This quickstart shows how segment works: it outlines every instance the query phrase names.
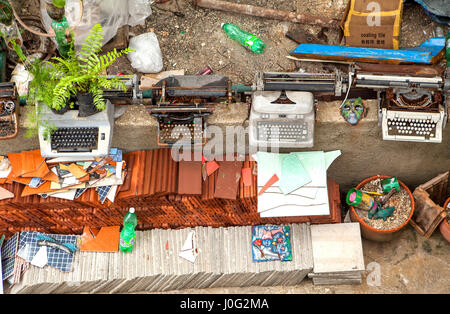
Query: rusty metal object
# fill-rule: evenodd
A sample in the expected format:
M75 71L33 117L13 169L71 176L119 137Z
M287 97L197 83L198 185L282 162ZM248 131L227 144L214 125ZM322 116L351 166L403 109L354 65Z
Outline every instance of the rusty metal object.
M385 75L390 74L394 74L415 76L426 77L430 77L443 76L444 68L434 65L417 65L413 64L409 65L395 64L376 64L360 62L356 62L355 65L355 69L361 72L368 72L374 74L381 74Z
M0 102L1 106L0 113L0 140L11 139L17 136L19 127L18 126L18 121L19 101L19 97L14 83L0 83Z
M294 22L294 23L307 24L333 28L339 28L339 21L323 17L314 16L303 14L299 14L288 11L271 9L250 5L239 4L218 0L195 0L194 4L199 7L219 10L261 17L279 20Z
M299 44L303 43L318 44L327 44L326 37L324 33L323 34L323 29L319 32L317 36L306 31L300 26L301 25L296 24L291 25L291 26L286 34L286 37L294 41Z

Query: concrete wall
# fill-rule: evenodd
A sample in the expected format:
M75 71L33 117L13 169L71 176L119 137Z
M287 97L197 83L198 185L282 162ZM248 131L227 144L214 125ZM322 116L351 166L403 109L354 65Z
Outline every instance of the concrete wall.
M330 167L328 171L330 177L341 185L341 190L345 191L368 177L379 174L384 174L397 177L412 189L437 175L450 169L450 124L444 129L443 140L441 144L409 142L387 141L382 140L381 129L378 125L375 100L367 100L368 114L357 126L352 126L346 123L340 115L338 109L340 102L318 102L315 132L315 143L313 149L301 149L297 150L322 150L327 151L340 149L343 153ZM112 147L118 147L126 152L138 150L156 149L157 124L154 118L150 116L142 106L129 106L123 115L116 119ZM214 115L209 118L209 122L223 128L227 125L247 125L248 109L247 104L235 104L229 107L219 106ZM22 113L19 134L15 139L0 142L0 154L5 155L9 152L16 152L39 148L38 138L25 138L25 115Z

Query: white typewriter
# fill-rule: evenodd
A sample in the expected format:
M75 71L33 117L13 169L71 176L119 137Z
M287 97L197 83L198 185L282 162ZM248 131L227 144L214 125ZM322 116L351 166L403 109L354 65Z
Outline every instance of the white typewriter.
M382 109L382 125L383 139L385 140L408 141L427 142L442 143L442 133L444 117L444 112L443 110L437 113L432 113L400 111L388 110L385 108Z
M424 90L414 91L405 89L401 90L387 90L381 106L381 121L383 140L441 143L443 138L442 133L445 126L446 120L445 110L443 104L442 94L432 92Z
M312 147L314 138L314 123L315 119L314 98L312 92L292 91L268 91L256 90L252 96L252 104L249 123L249 143L252 148L265 147L296 148L308 147Z
M46 105L40 104L41 112L41 119L45 124L39 126L39 140L41 153L42 157L75 157L86 158L107 156L109 154L113 131L114 119L114 106L108 99L106 102L106 109L93 115L86 117L78 117L78 110L69 110L63 114L54 114ZM55 127L50 136L45 137L45 125Z

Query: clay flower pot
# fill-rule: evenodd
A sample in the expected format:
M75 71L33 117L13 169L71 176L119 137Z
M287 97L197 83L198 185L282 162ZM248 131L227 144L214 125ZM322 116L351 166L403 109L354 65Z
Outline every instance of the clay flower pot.
M398 180L400 185L408 194L410 198L411 202L411 211L408 218L399 226L395 228L391 229L377 229L367 224L362 218L358 216L356 211L354 207L350 205L350 217L353 222L359 222L362 236L366 239L379 242L384 242L389 241L395 237L409 222L413 216L414 208L414 197L409 189L402 181ZM370 181L378 179L378 178L382 180L392 176L378 175L377 176L373 176L366 179L356 186L356 189L359 189Z
M447 220L447 218L444 218L439 227L441 233L444 238L450 243L450 226ZM446 201L443 207L446 209L450 202L450 196Z

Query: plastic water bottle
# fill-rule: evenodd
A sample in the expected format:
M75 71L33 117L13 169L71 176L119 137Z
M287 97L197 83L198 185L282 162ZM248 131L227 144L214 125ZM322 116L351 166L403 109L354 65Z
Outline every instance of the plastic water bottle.
M259 54L264 52L266 45L263 41L254 35L250 33L246 32L242 30L237 26L233 24L225 24L223 22L221 26L230 38L237 41L243 46L255 53Z
M135 241L136 234L135 232L135 228L137 224L137 219L134 208L130 208L128 213L124 216L123 223L123 228L120 234L120 241L119 246L121 251L124 252L131 252L133 248Z

